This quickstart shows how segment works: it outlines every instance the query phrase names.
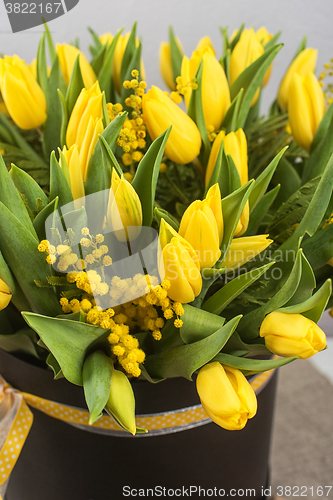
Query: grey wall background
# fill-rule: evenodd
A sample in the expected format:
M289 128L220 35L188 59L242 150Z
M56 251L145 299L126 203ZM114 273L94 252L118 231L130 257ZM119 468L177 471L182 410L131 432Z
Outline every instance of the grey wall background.
M264 91L263 107L266 108L275 95L280 80L304 34L308 39L308 46L319 49L317 76L321 70L323 65L333 57L333 0L158 0L81 0L73 10L48 24L55 40L60 43L73 41L78 34L81 40L81 48L86 51L91 38L85 27L90 26L99 33L110 32L114 34L123 26L127 32L136 19L138 23L138 34L143 40L143 55L148 85L163 85L159 74L158 55L160 41L167 40L169 23L173 25L175 33L181 40L186 54L190 56L200 38L206 35L210 36L217 51L217 56L221 56L222 42L218 26L228 26L230 34L244 22L246 26L258 28L264 24L271 33L283 30L280 39L285 45L276 58L270 84ZM0 52L10 55L17 54L28 62L35 57L42 27L33 28L17 34L12 34L3 2L0 6Z

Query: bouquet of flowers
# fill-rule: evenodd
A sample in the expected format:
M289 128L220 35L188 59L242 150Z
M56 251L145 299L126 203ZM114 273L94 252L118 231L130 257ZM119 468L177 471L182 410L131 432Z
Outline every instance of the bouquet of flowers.
M161 44L159 64L169 92L153 86L148 89L135 24L130 33L98 36L92 29L91 63L75 44L55 46L47 26L40 42L36 60L29 65L15 55L0 58L1 113L0 124L0 348L53 371L54 376L83 387L92 425L107 411L123 429L132 434L146 432L136 425L132 379L158 383L169 377L195 378L202 406L211 419L226 430L242 429L256 413L256 396L246 377L284 365L297 358L307 358L326 348L325 333L316 325L330 300L333 250L332 200L333 178L333 108L329 78L333 70L329 62L317 79L315 72L317 52L302 42L281 83L277 97L266 116L260 115L260 96L269 79L274 58L282 48L277 35L242 27L231 36L222 28L223 52L219 60L208 36L200 41L189 59L170 27L169 42Z

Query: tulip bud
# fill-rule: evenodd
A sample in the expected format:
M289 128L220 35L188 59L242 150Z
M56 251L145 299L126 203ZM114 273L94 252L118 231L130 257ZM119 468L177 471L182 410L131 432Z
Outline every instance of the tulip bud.
M202 58L203 64L201 87L201 94L203 111L206 128L209 129L218 130L227 111L230 105L230 94L229 87L224 70L221 65L216 59L212 50L208 46L202 50L195 50L190 60L186 57L183 58L181 70L181 79L184 86L193 79ZM188 108L192 91L191 85L183 88L185 103Z
M106 405L106 409L114 418L119 424L133 435L137 434L136 433L135 410L135 400L132 387L130 382L126 375L123 372L113 369L111 377L111 384L109 397Z
M72 45L64 44L63 45L57 44L57 52L60 66L64 76L65 82L69 84L72 72L76 59L78 55L80 56L79 60L81 72L84 84L86 89L90 89L97 80L97 78L91 66L88 62L84 54L78 49Z
M263 47L273 38L273 34L269 33L265 27L261 27L255 34L256 39L261 43ZM273 65L273 62L269 67L265 74L263 84L264 88L267 84L269 80L271 73Z
M25 130L36 128L43 124L47 117L47 108L45 96L41 88L37 82L28 66L18 56L14 55L13 57L6 56L0 60L0 88L3 100L5 104L9 114L18 127Z
M241 73L264 53L264 49L261 43L256 38L253 28L249 30L244 30L241 35L230 56L230 66L229 70L230 78L230 85L233 84ZM251 104L254 105L259 96L260 89L258 89Z
M191 245L183 238L162 218L161 223L159 240L161 246L164 265L164 278L170 282L170 288L167 295L173 300L183 303L187 303L191 302L200 294L202 286L202 278L200 272L200 267L197 255Z
M132 185L123 176L121 179L113 168L112 173L111 188L107 212L107 221L109 226L112 231L116 231L116 236L119 241L124 241L138 237L141 231L142 223L142 209L140 199ZM135 225L137 229L133 229Z
M172 129L165 147L165 154L168 158L176 163L185 164L194 160L199 154L201 146L201 138L199 130L193 120L179 107L161 90L154 86L142 98L143 115L148 132L153 141L172 125Z
M103 117L102 103L103 99L103 94L100 89L98 81L89 90L85 89L82 89L76 101L69 120L66 133L66 143L69 148L75 144L78 144L80 149L85 137L87 128L91 117L95 120Z
M291 81L289 89L289 97L290 97L288 110L289 118L289 122L294 140L300 147L309 152L314 136L326 110L324 95L319 83L314 74L310 73L306 76L301 76L295 72Z
M81 144L82 145L78 144L79 148L80 158L80 166L84 182L86 179L89 162L91 156L94 152L95 147L98 140L98 136L102 133L104 128L102 119L93 119L91 116L87 128L85 135Z
M171 54L170 43L162 42L160 46L159 58L160 68L160 72L162 76L164 81L169 89L172 91L176 91L176 78L180 75L174 75L173 72ZM175 38L176 42L181 53L184 53L179 39Z
M214 169L222 141L224 139L224 149L226 154L230 154L234 162L240 177L241 185L245 185L248 180L247 142L245 134L242 129L239 129L235 132L231 132L225 136L225 131L221 131L216 138L213 144L207 166L205 182L207 186ZM249 220L249 204L247 202L242 213L235 231L235 236L240 236L246 232Z
M99 39L102 44L102 45L111 44L113 40L114 37L113 36L111 33L106 33L99 36Z
M266 316L260 328L260 336L265 338L266 347L272 352L282 357L297 356L302 359L306 359L323 350L326 346L326 337L323 331L311 320L300 314L290 314L278 311L274 311Z
M289 89L292 78L295 73L304 76L311 72L313 73L315 69L316 65L317 57L317 50L311 48L307 48L300 52L290 65L280 85L277 98L278 103L280 107L283 112L287 112L288 108L289 98Z
M241 128L234 132L230 132L227 136L223 130L217 136L213 143L207 166L205 182L207 186L214 169L222 141L224 139L224 149L226 154L230 154L238 171L242 186L248 182L248 170L247 147L247 140L244 132Z
M200 265L200 269L207 268L211 268L219 258L221 254L219 240L219 235L217 223L212 210L206 200L202 201L196 200L187 208L182 217L179 230L179 234L189 242L195 251L197 253Z
M223 237L223 229L224 227L222 211L221 194L220 189L218 183L217 183L210 187L206 195L205 199L210 207L214 215L217 224L219 237L219 245L221 245Z
M85 194L84 186L81 168L80 164L79 149L77 145L73 145L68 151L65 145L62 152L65 160L67 164L69 175L69 183L71 190L74 202L75 208L81 208L74 201L79 199L84 198ZM63 165L63 160L60 156L60 164L61 168L65 171L66 165Z
M10 302L11 301L12 295L11 291L7 284L0 278L0 311L6 308Z
M201 38L198 43L195 50L201 51L205 49L205 48L209 48L215 57L216 53L213 44L209 36L204 36L206 37Z
M208 416L218 425L223 428L229 430L239 430L245 427L247 420L255 416L257 409L257 401L254 391L244 375L240 370L227 366L221 364L217 362L212 362L201 368L197 377L196 384L201 403Z
M229 250L222 264L223 267L225 267L227 271L237 268L253 258L267 248L274 240L267 239L268 235L255 235L257 236L252 236L233 239L230 246Z
M113 74L112 74L116 91L119 95L121 92L121 84L122 86L121 77L121 68L124 55L130 35L130 33L119 36L115 49L113 59ZM145 80L145 72L142 60L141 59L140 68L140 76L142 80ZM139 40L136 36L136 48L139 44ZM130 69L135 69L134 67Z

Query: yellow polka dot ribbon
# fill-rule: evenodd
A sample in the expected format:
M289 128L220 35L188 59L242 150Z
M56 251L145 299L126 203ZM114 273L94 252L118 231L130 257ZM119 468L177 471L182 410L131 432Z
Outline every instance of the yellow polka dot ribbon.
M33 415L28 406L38 410L49 416L60 420L83 430L96 433L116 436L133 437L119 427L111 417L104 415L90 427L89 422L89 412L85 410L45 399L40 397L13 389L0 376L0 500L5 491L7 480L17 460L28 434L33 421ZM200 404L194 406L166 412L136 416L137 427L147 429L148 434L136 434L135 438L178 432L206 424L211 421ZM270 370L259 374L252 378L250 383L255 392L264 387L275 370Z

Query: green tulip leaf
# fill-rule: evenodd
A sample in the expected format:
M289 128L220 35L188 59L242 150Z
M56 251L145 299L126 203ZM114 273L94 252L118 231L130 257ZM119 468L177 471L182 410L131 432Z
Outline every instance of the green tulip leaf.
M245 26L245 23L243 23L237 32L232 40L232 41L229 42L229 47L232 51L233 50L240 39L240 38Z
M280 249L291 248L299 239L304 237L305 233L311 236L314 234L321 222L325 214L327 206L328 206L332 195L333 183L333 154L327 164L317 188L302 219L291 236L283 243Z
M61 116L60 140L60 147L63 148L66 144L66 134L68 122L69 119L67 105L66 100L61 90L57 89L58 94L60 102Z
M326 133L328 129L333 116L333 101L326 111L323 118L320 123L317 129L311 144L310 151L310 155L311 155L313 151L314 151L324 138Z
M26 328L18 332L11 334L0 334L0 348L10 353L20 354L24 354L31 357L39 359L38 349L36 347L36 336L35 332L30 329Z
M293 314L302 314L306 317L317 323L321 317L325 309L332 292L332 283L329 278L316 293L303 302L281 308L278 311Z
M219 316L195 307L185 304L184 307L184 315L182 315L183 326L180 329L180 336L185 344L191 344L200 340L204 339L222 327L226 319Z
M93 154L90 159L87 171L87 175L85 183L85 191L86 195L98 192L110 188L110 184L107 184L108 176L105 172L104 168L102 147L100 141L98 141ZM107 127L101 134L112 151L115 148L117 139L128 114L123 112L118 115Z
M59 198L57 197L46 206L40 211L34 220L33 223L35 230L40 241L41 240L45 240L46 238L45 220L54 212L57 210L58 206Z
M24 138L20 133L15 125L10 123L8 118L2 113L0 113L0 126L3 127L12 139L10 143L23 150L27 155L29 159L33 160L40 169L48 169L48 165L45 161L30 145Z
M266 315L280 308L288 302L295 293L300 283L302 272L302 260L303 262L302 250L299 250L295 261L287 280L275 295L263 305L245 315L241 321L238 328L238 332L244 341L254 339L259 335L259 328ZM278 267L281 263L277 262Z
M105 161L104 171L106 176L106 185L111 186L111 181L112 169L115 169L119 177L122 178L123 174L122 170L116 158L108 144L105 139L101 134L99 137L101 144L103 155L103 161Z
M280 184L281 186L278 197L277 197L275 206L278 207L287 201L301 186L301 179L299 175L294 167L286 158L282 158L278 166L273 179L273 184Z
M256 269L254 269L235 278L225 285L208 299L202 306L203 310L208 311L213 314L218 315L237 297L268 270L274 263L273 262Z
M171 127L170 127L157 138L151 145L139 164L137 168L135 176L132 182L132 185L139 197L142 205L143 221L143 226L151 226L153 215L156 189L159 173L159 169L163 156L165 146L171 131Z
M52 369L54 376L54 380L58 380L59 379L64 378L61 368L55 357L54 357L52 353L49 353L46 360L46 364Z
M27 209L21 196L9 174L9 173L1 155L0 156L0 177L1 181L0 188L0 201L4 206L8 208L18 221L30 232L33 237L37 240L37 237Z
M63 111L61 106L59 106L59 99L58 92L65 93L66 89L66 85L59 63L58 56L57 56L52 67L50 76L48 80L48 85L46 93L47 105L47 119L44 126L42 145L45 158L49 159L51 152L59 147L64 145L66 143L61 141L61 133L63 114L62 116ZM66 120L64 116L64 122L63 126L67 128L67 114L66 116Z
M27 173L12 163L12 167L9 173L11 179L15 185L17 189L24 197L31 211L37 211L37 205L36 201L38 200L45 206L49 203L46 195L44 192L34 179Z
M45 94L47 91L48 85L47 64L46 60L45 39L45 33L43 33L39 43L37 55L36 68L37 77L37 81Z
M131 67L131 62L135 53L136 49L136 32L137 22L135 21L131 30L129 38L125 49L124 54L122 61L121 68L120 81L122 82L126 80L126 75L128 74L128 70L132 71L134 69L140 70L140 67Z
M316 281L314 273L310 264L302 251L302 272L300 281L298 286L294 294L291 298L285 305L285 307L290 306L294 304L298 304L310 298L316 286Z
M229 165L227 157L225 152L224 145L224 140L222 140L218 155L210 178L205 191L205 197L210 187L214 185L215 183L219 183L221 194L222 197L230 194L229 189L221 182L224 177L229 177ZM228 188L229 186L229 180L228 182Z
M261 199L265 193L275 171L279 163L282 156L285 152L287 148L287 146L281 150L274 158L263 172L259 176L256 180L250 195L249 197L250 213L256 205Z
M89 48L93 56L99 52L103 47L98 35L91 27L88 27L88 30L92 36L94 44L96 44L94 46L90 45ZM99 73L95 71L96 75L97 74Z
M51 268L47 263L45 259L45 254L39 252L37 248L39 242L7 208L0 202L0 231L1 235L0 248L4 258L18 282L25 296L29 302L33 310L40 313L54 315L61 313L61 309L56 297L52 289L43 289L39 288L35 285L34 280L45 281L46 277L51 274Z
M263 195L259 202L255 206L253 210L251 211L250 218L247 230L244 236L249 236L258 234L260 225L264 218L267 214L278 194L281 186L278 184L275 188Z
M98 79L101 90L105 92L107 102L111 102L112 90L112 81L111 74L112 76L113 59L116 45L121 34L123 30L120 30L113 39L111 43L106 47L108 48L103 47L102 50L105 49L105 54L104 58L103 63L99 71L97 71L97 60L95 60L96 74L98 74Z
M37 314L27 312L23 312L22 315L29 326L39 335L43 342L54 356L59 364L65 377L74 384L79 385L83 385L82 373L84 361L91 348L96 347L107 338L110 331L105 329L84 323L57 318L44 316Z
M241 316L237 316L231 320L212 334L205 338L190 344L177 347L171 349L154 355L147 356L145 363L145 367L150 376L154 378L163 378L184 377L192 381L192 374L198 369L210 361L223 347L235 330L240 320Z
M98 75L100 72L102 68L105 58L106 52L108 48L109 44L102 45L100 41L100 47L96 48L91 45L89 47L90 52L92 53L93 57L90 64L96 75Z
M181 67L183 58L183 54L178 44L171 26L169 26L169 39L170 47L171 61L174 84L176 81L176 78L181 75ZM175 88L176 88L176 84L175 83Z
M80 54L76 58L72 71L66 94L66 101L68 113L68 116L70 116L72 112L78 97L81 92L85 87L81 71L80 64Z
M247 183L243 186L226 197L222 199L222 209L224 224L224 233L221 248L222 254L218 262L221 265L228 251L237 226L238 221L245 205L249 197L254 184L254 180ZM217 263L214 267L218 267Z
M241 103L243 98L244 90L242 87L236 96L231 103L224 117L221 127L225 129L226 134L232 132L236 132L237 126L238 115Z
M242 88L244 89L244 94L238 116L237 128L243 128L257 89L261 87L265 74L273 60L283 45L282 44L278 44L265 51L264 53L242 72L230 88L231 99L233 100Z
M120 81L130 80L133 78L132 73L133 69L135 69L139 71L139 79L142 79L141 70L141 58L142 46L140 41L137 47L136 47L134 51L126 72L125 75L125 79ZM133 91L131 89L127 89L126 90L124 86L122 86L121 91L121 98L123 101L132 94ZM132 111L132 108L129 108L130 111Z
M46 22L44 22L44 26L46 35L46 39L48 44L49 52L52 65L53 65L55 61L57 56L56 51L51 33Z
M310 238L305 239L302 245L303 250L313 269L315 270L320 268L327 264L327 263L333 256L333 224L329 224L329 225L322 229L318 231Z
M236 331L233 334L223 348L222 352L228 354L235 356L241 357L258 356L270 356L273 354L266 347L264 339L260 338L257 344L253 343L249 344L244 343Z
M90 411L89 425L91 425L101 416L109 397L111 383L112 365L112 359L102 351L94 351L85 359L83 366L82 377L85 397L89 411Z
M159 225L161 221L161 219L164 219L177 233L179 229L179 221L168 212L161 208L157 208L157 206L154 210L154 215Z
M57 160L54 151L53 151L51 155L50 170L50 201L54 200L57 196L59 199L59 207L67 204L73 201L73 199L70 186L69 186L64 173Z
M303 183L320 175L324 172L327 164L329 163L333 153L333 123L332 110L329 108L327 117L322 119L325 120L322 127L319 132L323 136L319 143L320 136L316 140L316 145L305 164L302 179ZM331 116L330 122L327 123L330 116Z
M0 252L0 279L1 279L7 284L10 289L12 294L16 293L15 292L16 285L15 283L15 279L4 258L1 251Z
M278 359L264 360L253 359L230 355L231 354L219 353L211 362L219 362L224 365L232 367L238 369L243 372L243 374L247 376L278 368L287 364L297 359L297 357L290 357Z

